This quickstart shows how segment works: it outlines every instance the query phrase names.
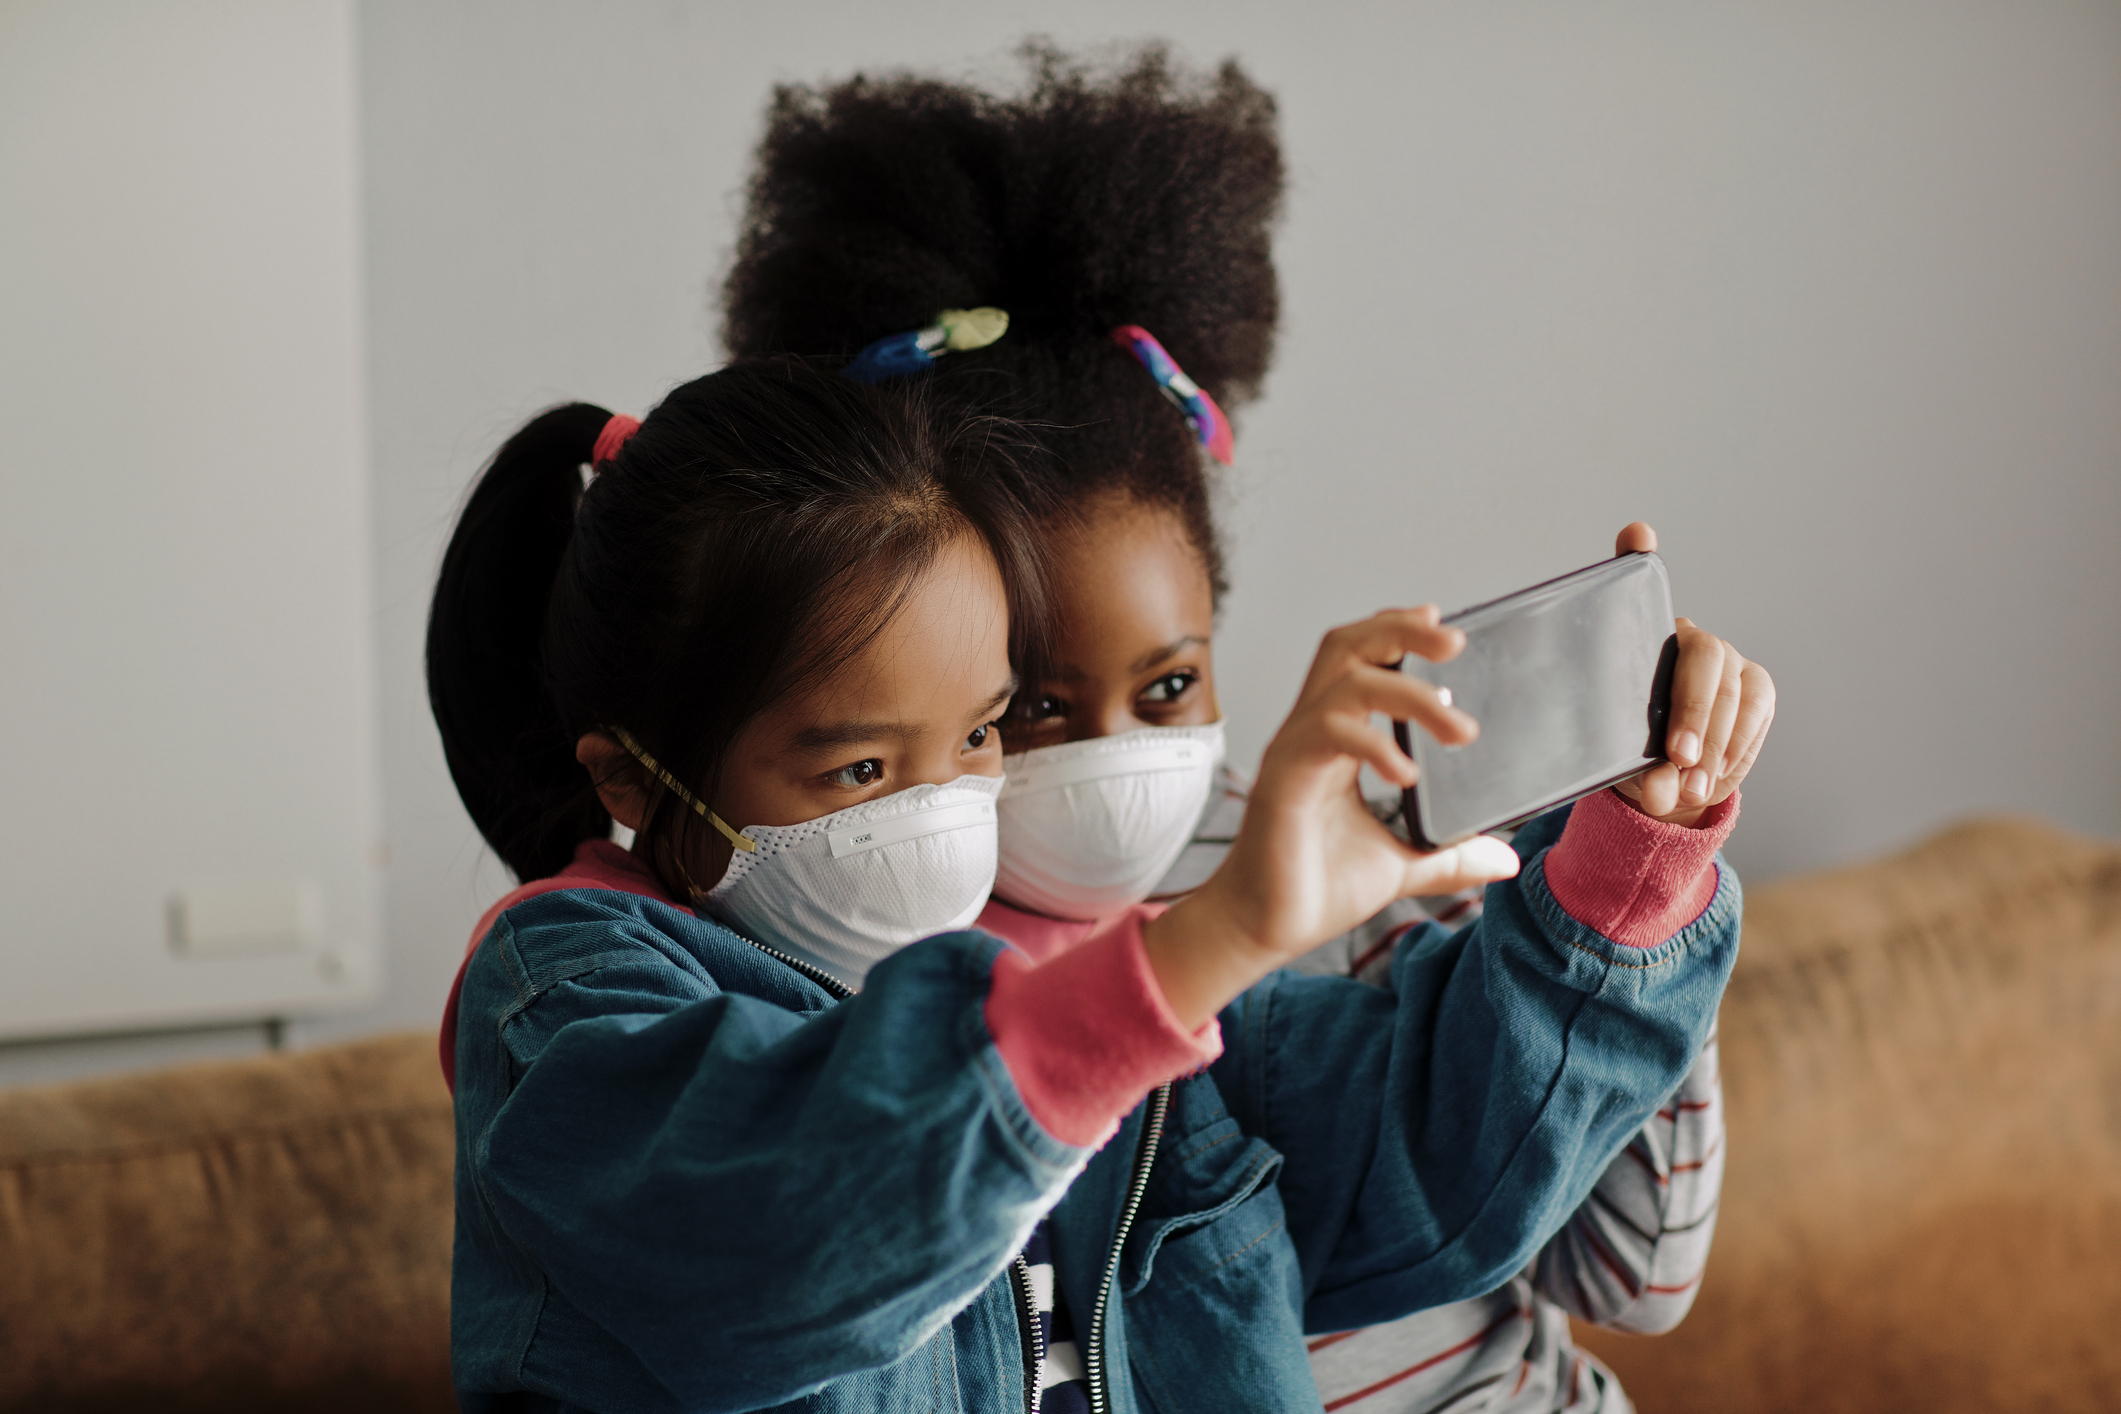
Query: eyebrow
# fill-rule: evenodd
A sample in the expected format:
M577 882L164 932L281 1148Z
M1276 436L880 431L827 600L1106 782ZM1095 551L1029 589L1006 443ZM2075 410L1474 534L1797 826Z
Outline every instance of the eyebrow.
M794 750L807 754L820 753L833 749L886 737L909 735L908 729L900 723L848 719L837 722L814 725L799 731L790 743Z
M918 730L902 722L853 719L812 725L796 733L790 744L794 750L804 753L822 753L833 749L889 737L907 739L919 735ZM1019 684L1013 676L973 712L976 725L991 719L1016 693Z
M1019 679L1013 672L1009 679L973 713L975 726L993 719L1019 691L1021 684Z
M1189 647L1205 644L1208 640L1204 635L1186 635L1147 653L1128 666L1130 674L1144 672L1168 660Z

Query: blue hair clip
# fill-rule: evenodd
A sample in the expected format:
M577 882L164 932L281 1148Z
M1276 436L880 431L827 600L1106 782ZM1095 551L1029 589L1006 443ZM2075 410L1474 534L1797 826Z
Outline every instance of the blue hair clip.
M873 384L895 377L926 373L942 353L974 350L991 344L1007 332L1008 314L999 308L981 307L967 310L945 310L926 328L886 336L867 345L841 370L843 376L860 383Z

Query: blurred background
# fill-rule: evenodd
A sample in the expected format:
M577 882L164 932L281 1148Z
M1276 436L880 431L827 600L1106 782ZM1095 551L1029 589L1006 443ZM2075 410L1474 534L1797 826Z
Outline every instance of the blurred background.
M1222 507L1235 555L1219 660L1236 758L1257 757L1324 627L1389 603L1465 604L1601 557L1631 518L1658 526L1681 608L1772 668L1783 708L1729 853L1750 882L1881 853L1970 812L2021 812L2099 836L2121 831L2121 7L1924 0L1821 4L950 3L881 5L292 0L164 5L6 0L0 14L0 416L11 431L0 561L6 776L0 1082L433 1024L474 918L509 885L457 804L425 703L419 648L430 585L454 512L482 459L529 413L577 396L635 412L719 360L715 301L770 87L900 66L1013 83L1012 45L1033 32L1079 47L1161 35L1200 64L1235 56L1280 99L1291 180L1278 249L1287 318L1267 396L1244 420Z

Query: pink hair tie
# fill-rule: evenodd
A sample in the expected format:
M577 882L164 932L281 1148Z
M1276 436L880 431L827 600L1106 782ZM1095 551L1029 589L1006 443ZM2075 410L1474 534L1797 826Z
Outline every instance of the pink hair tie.
M1213 398L1184 373L1156 338L1139 325L1121 325L1110 331L1114 342L1131 353L1148 370L1162 394L1184 414L1193 427L1200 445L1218 462L1227 465L1234 460L1234 440L1228 419Z
M639 430L641 423L639 419L623 414L613 414L606 423L595 441L592 453L591 464L593 470L616 456L626 442Z

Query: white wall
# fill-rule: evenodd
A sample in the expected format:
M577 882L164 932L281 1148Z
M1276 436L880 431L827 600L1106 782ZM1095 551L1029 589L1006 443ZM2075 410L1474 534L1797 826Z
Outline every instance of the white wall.
M378 616L393 975L385 1005L348 1026L430 1023L476 914L506 885L455 802L424 702L418 655L427 594L454 509L481 459L530 411L571 396L634 410L717 361L712 308L769 84L892 65L1005 74L997 56L1032 29L1071 43L1161 33L1204 62L1235 53L1281 98L1292 178L1279 258L1287 290L1285 336L1267 398L1243 423L1229 509L1236 581L1219 650L1237 751L1253 755L1279 718L1321 628L1388 602L1464 603L1605 555L1619 524L1649 518L1662 531L1680 605L1774 669L1784 707L1730 854L1754 878L1884 850L1969 811L2021 810L2108 835L2121 831L2121 10L2105 2L2003 7L1976 0L1790 4L1435 4L981 3L740 5L369 0L361 9Z
M5 510L0 515L0 881L0 1037L247 1022L372 999L381 888L358 188L352 0L214 0L177 7L93 0L0 4L0 425L6 428ZM186 955L172 948L170 897L205 885L319 900L321 929L305 937L245 938L229 956ZM259 1046L266 1032L257 1024L173 1042L182 1053ZM14 1045L0 1052L0 1079L50 1070ZM132 1043L61 1048L69 1056L139 1057Z

